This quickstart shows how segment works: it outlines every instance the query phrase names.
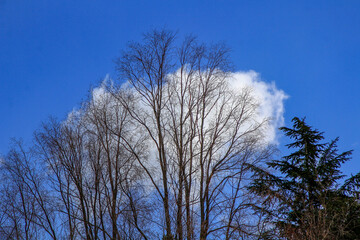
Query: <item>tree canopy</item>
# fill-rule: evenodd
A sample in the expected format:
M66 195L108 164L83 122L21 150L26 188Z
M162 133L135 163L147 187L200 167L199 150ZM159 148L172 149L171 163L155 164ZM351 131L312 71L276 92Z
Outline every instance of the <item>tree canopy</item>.
M282 111L282 105L272 104L278 107L276 111L260 101L283 100L284 94L260 96L244 79L237 78L238 74L232 73L228 48L222 44L200 44L195 37L189 36L180 41L172 31L154 30L144 35L143 41L130 43L115 63L119 79L105 81L91 92L89 98L63 120L49 119L35 132L33 144L27 147L20 141L16 141L7 155L0 158L0 239L88 239L161 239L165 240L222 239L318 239L354 239L359 236L360 216L359 193L360 173L340 183L343 178L340 166L350 159L351 151L338 154L337 139L323 144L323 134L305 123L305 119L293 118L293 128L280 128L293 142L286 146L295 151L279 160L270 161L275 151L272 141L275 137L276 125L271 117ZM267 85L256 83L262 90ZM271 93L276 88L272 84Z

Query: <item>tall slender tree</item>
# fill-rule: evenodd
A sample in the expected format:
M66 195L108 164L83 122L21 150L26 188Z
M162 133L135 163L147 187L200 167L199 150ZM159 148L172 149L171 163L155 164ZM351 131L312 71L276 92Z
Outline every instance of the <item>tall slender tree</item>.
M231 88L230 82L231 76L229 71L231 67L227 48L221 44L209 45L201 44L193 37L186 37L181 45L177 45L175 36L171 31L153 31L145 35L143 43L131 43L117 62L120 79L128 82L127 87L114 88L110 90L126 110L133 123L147 135L147 143L152 150L151 159L137 158L156 195L160 201L159 208L163 221L158 223L164 233L164 239L204 239L218 237L225 235L227 239L239 239L249 224L242 224L250 199L244 186L249 174L249 168L244 165L250 162L254 164L268 155L269 151L262 135L269 122L267 118L257 118L258 106L251 90L247 88L237 91ZM132 151L133 147L129 144L126 149Z

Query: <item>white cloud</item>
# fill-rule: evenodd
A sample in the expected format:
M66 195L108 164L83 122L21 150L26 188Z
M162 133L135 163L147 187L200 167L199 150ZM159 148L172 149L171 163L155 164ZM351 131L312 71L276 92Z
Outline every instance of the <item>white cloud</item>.
M261 123L263 119L270 119L269 124L264 134L266 143L278 144L277 130L279 127L284 125L284 101L289 97L284 91L277 88L274 82L269 83L264 81L260 78L260 74L252 70L249 71L241 71L232 73L228 79L230 89L240 94L245 88L250 89L253 97L259 105L258 110L255 116L257 121ZM102 84L98 87L93 89L92 94L92 101L95 105L109 103L106 99L111 98L111 94L106 90L106 85L112 81L107 74ZM68 122L79 117L80 112L75 110L68 114ZM152 111L139 102L138 103L143 112ZM127 83L124 83L122 87L132 91L131 86ZM178 71L175 75L179 74Z

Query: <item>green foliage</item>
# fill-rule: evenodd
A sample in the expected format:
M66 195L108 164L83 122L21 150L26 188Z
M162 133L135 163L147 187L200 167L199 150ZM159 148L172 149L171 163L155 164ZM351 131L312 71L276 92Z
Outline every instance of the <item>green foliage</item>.
M264 198L264 206L268 206L266 210L274 223L273 235L277 238L282 237L286 239L354 239L359 236L360 218L360 207L358 201L360 173L346 180L344 186L339 186L339 179L343 178L340 168L342 164L350 159L352 151L338 153L337 138L329 143L322 143L323 133L306 124L305 119L293 118L293 128L284 127L280 128L293 142L286 146L290 149L294 149L294 152L280 160L273 160L268 163L269 169L253 168L255 178L249 189ZM271 173L275 170L279 171L278 176Z

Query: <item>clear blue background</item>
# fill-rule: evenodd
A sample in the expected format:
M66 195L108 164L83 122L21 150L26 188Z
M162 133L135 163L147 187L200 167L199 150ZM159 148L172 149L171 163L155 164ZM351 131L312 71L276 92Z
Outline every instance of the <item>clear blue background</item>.
M254 70L261 73L262 79L269 82L274 81L279 89L283 89L290 97L285 104L285 115L286 125L290 126L292 117L297 116L301 117L306 116L310 124L325 132L327 140L340 136L340 149L344 151L350 149L355 149L353 160L344 166L345 173L355 173L360 171L360 120L360 1L255 1L161 1L53 0L0 0L0 153L6 153L11 137L22 138L29 142L33 133L50 114L61 119L66 117L67 113L86 99L91 86L96 86L108 73L112 77L116 77L114 61L129 40L141 40L141 34L153 28L167 27L179 32L179 36L192 33L198 36L201 41L210 42L225 41L232 50L232 57L237 70ZM287 139L281 138L281 146Z

